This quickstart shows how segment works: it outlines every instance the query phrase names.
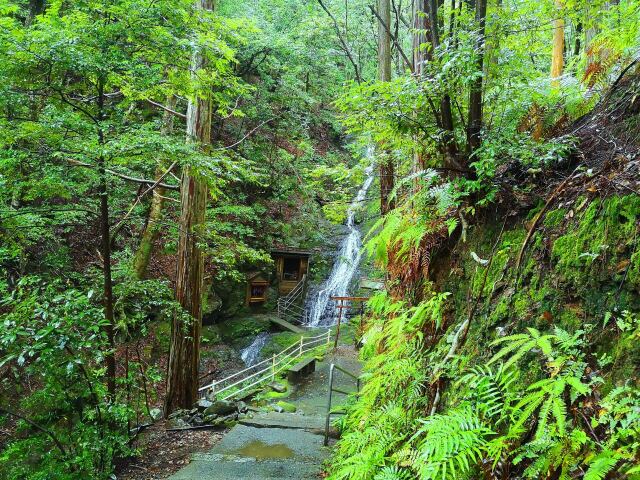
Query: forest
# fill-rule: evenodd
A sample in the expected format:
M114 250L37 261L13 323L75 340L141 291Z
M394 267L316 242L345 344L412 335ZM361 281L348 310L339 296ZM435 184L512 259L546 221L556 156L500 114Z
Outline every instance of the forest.
M291 479L376 480L640 479L640 0L0 0L0 479ZM332 399L334 373L350 386ZM248 444L233 444L241 434Z

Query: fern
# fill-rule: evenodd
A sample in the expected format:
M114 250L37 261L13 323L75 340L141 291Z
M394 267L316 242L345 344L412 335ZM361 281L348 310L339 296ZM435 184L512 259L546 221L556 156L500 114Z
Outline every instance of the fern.
M583 480L604 480L608 473L612 471L620 459L615 452L609 450L605 450L591 461L589 465L589 468L586 473Z
M475 465L482 459L487 447L489 438L494 435L493 431L484 425L470 406L466 406L451 410L445 415L434 415L426 419L420 420L422 426L415 435L414 439L422 438L417 447L417 453L413 467L419 474L421 479L426 480L440 478L458 478L462 474L470 472Z

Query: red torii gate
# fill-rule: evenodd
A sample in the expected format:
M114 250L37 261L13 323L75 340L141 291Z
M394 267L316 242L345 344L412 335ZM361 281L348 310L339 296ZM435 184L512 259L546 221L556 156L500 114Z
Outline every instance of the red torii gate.
M353 308L352 305L345 303L348 302L360 302L360 312L362 316L364 309L363 303L369 300L369 297L343 296L331 296L330 299L339 303L336 306L339 312L338 317L337 328L335 340L334 345L334 349L337 348L340 331L340 327L342 316L342 311L345 309Z

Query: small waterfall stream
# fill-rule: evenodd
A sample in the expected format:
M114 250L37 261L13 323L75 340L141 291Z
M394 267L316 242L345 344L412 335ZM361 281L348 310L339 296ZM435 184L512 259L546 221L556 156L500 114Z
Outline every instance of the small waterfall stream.
M266 344L270 337L270 334L266 332L261 332L263 333L258 334L251 344L245 348L241 350L241 357L247 367L249 367L257 363L260 359L260 354L262 349Z
M335 323L335 312L333 307L335 302L331 301L330 296L347 296L351 284L360 262L361 257L362 239L361 234L355 223L355 216L359 206L364 200L374 178L374 167L372 165L366 169L366 179L348 209L346 225L348 232L342 242L330 275L308 305L308 326L331 325ZM368 158L374 154L371 147L367 152Z

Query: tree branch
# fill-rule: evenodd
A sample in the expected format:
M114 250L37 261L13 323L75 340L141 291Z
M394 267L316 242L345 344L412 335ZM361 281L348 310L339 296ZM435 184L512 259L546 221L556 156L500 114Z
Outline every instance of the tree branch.
M233 148L241 143L260 128L266 124L274 120L280 116L280 115L273 117L266 120L262 122L257 126L251 130L239 140L231 145L219 148L216 150L225 150Z
M22 415L15 412L9 410L4 407L0 407L0 413L4 413L15 417L24 421L33 427L49 436L53 441L56 446L61 452L65 456L67 456L67 453L63 445L51 431L43 427L26 417Z
M109 169L105 169L106 172L123 179L131 182L148 185L153 185L153 189L158 186L170 190L180 191L180 187L176 185L172 185L163 183L157 183L154 180L144 179L128 176L115 171ZM67 159L67 161L73 165L82 167L96 169L96 166L88 163L82 162L72 159Z
M343 37L341 32L337 21L333 15L328 9L325 5L322 0L318 0L318 2L324 11L325 11L332 21L339 40L343 47L345 53L353 66L357 82L361 84L362 80L358 66L348 45Z
M152 105L162 109L163 110L171 114L183 119L186 119L186 115L171 109L168 107L154 101L150 99L146 99L146 101Z
M390 31L389 27L383 20L379 15L372 5L369 5L369 8L374 15L389 35L393 41L398 51L402 57L406 65L412 74L414 72L414 68L412 64L408 59L400 45L398 41L396 36Z

